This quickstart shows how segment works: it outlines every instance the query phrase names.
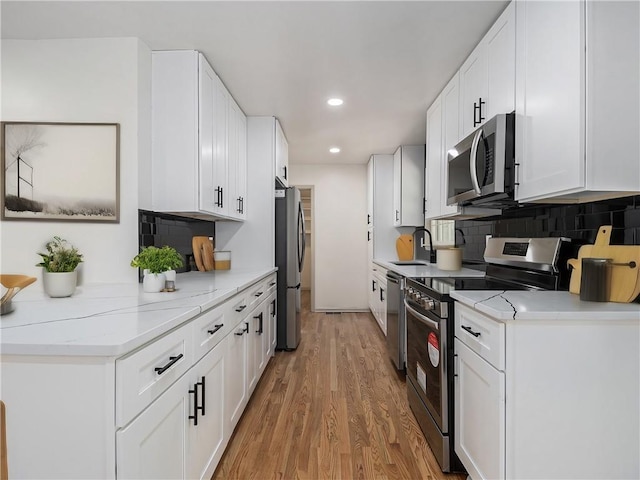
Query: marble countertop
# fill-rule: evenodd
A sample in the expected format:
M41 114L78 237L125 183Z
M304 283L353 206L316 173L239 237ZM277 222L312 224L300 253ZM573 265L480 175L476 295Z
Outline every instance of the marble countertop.
M459 270L454 271L437 269L436 264L412 265L396 265L390 260L374 259L373 262L384 268L395 272L405 277L413 278L424 277L485 277L485 272L483 271L464 267Z
M640 322L640 304L636 303L594 302L581 301L578 295L572 294L566 291L482 291L460 290L451 292L451 297L463 304L473 308L490 316L495 319L507 322L515 320L529 321L556 320L572 320L585 321L594 320L629 321Z
M0 352L4 354L94 356L120 356L136 348L207 310L223 302L238 292L274 272L275 267L251 271L239 270L182 273L176 277L176 292L144 293L141 284L96 284L79 286L73 296L65 298L51 298L36 289L21 291L13 300L14 312L0 317Z

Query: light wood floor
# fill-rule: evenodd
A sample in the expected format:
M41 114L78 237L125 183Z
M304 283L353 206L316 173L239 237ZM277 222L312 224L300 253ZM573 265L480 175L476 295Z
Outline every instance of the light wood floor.
M308 292L303 296L302 341L295 352L277 352L268 365L213 477L217 480L236 479L435 479L464 480L466 475L442 474L407 404L404 378L398 377L387 355L383 336L374 318L368 313L327 314L309 312Z

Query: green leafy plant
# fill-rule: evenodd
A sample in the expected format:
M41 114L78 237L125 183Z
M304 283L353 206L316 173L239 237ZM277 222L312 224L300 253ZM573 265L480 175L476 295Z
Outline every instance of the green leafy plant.
M48 272L73 272L76 268L83 260L83 255L79 253L78 249L70 244L66 240L54 235L53 239L46 244L47 253L37 253L42 257L42 261L36 265L44 268Z
M139 268L143 270L147 270L151 273L157 274L183 266L183 257L172 247L168 246L158 247L151 246L142 249L142 251L133 258L130 264L132 267Z

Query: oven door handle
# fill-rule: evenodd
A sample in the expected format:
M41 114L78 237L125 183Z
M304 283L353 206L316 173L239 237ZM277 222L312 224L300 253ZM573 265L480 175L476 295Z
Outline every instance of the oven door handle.
M436 330L439 330L439 323L430 319L419 312L412 307L408 304L406 298L404 301L405 308L415 316L422 322L430 326Z
M481 194L481 190L477 176L476 166L477 162L477 152L481 136L482 136L483 132L482 127L476 132L474 137L472 143L469 162L470 175L472 182L474 190L478 196Z

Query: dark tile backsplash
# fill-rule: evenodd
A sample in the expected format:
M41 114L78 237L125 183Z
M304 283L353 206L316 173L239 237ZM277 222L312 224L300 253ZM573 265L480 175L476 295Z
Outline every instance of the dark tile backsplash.
M466 243L463 247L463 259L467 261L482 261L487 234L498 237L537 237L564 236L575 240L579 243L594 243L598 228L602 225L612 225L611 244L640 245L640 195L577 205L529 205L514 209L503 211L502 216L472 220L456 221L455 226L463 232ZM461 243L461 238L459 234L456 239Z
M139 247L153 246L160 247L167 245L174 247L183 257L185 266L177 270L178 274L196 268L187 261L188 256L192 256L192 236L202 236L215 237L215 222L193 219L154 212L139 210Z

